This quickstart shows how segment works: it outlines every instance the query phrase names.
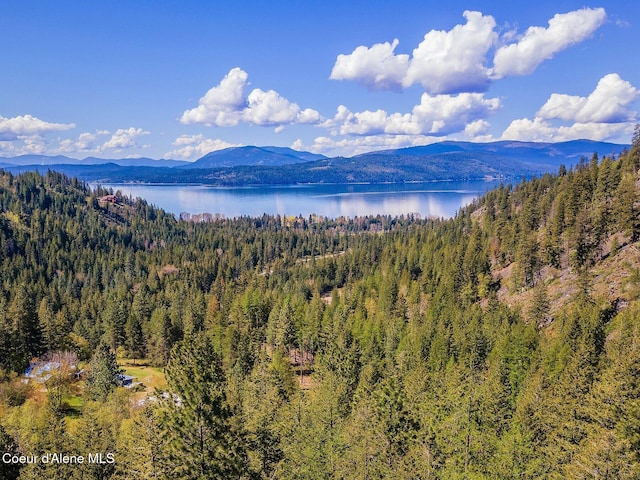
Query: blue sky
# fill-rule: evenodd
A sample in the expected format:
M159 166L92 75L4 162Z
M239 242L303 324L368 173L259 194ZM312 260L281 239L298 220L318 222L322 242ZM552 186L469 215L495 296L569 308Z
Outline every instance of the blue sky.
M295 2L129 1L91 2L11 1L0 2L1 60L0 81L0 156L39 154L113 158L142 156L194 160L212 150L237 145L278 145L333 155L353 155L367 151L426 144L449 139L476 141L510 140L559 141L581 138L628 143L640 110L640 72L635 51L640 43L640 3L614 0L590 4L573 1L508 2L504 1L317 1Z

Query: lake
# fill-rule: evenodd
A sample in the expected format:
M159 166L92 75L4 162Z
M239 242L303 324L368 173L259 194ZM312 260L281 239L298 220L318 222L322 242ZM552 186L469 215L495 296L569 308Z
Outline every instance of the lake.
M498 186L500 181L472 181L468 182L444 182L393 184L324 184L280 186L232 187L216 187L197 185L105 184L101 186L121 191L124 195L143 198L148 202L178 216L184 211L191 214L204 213L221 214L229 218L243 216L260 216L265 213L273 215L301 215L306 217L312 214L334 218L342 216L352 217L377 214L396 216L417 213L423 217L452 217L460 209L488 190Z

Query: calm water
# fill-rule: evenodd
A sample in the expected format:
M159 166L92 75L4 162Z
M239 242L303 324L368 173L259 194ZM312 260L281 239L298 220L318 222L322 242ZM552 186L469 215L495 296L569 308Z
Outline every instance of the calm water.
M207 212L212 214L219 213L227 217L250 216L259 216L263 214L300 215L307 216L314 213L332 218L343 216L349 217L380 214L393 216L418 212L423 217L451 217L461 208L486 191L498 186L500 181L448 182L376 185L364 184L312 185L265 187L247 187L227 188L191 185L157 185L103 184L127 195L143 198L150 203L178 216L183 212L194 214Z

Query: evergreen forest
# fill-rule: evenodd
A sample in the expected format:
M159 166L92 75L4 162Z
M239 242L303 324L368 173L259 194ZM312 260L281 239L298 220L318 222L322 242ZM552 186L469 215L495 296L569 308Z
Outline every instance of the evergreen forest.
M13 175L0 170L0 453L5 459L25 457L25 462L0 461L0 479L539 479L640 479L640 131L637 127L631 149L616 157L582 159L577 166L490 191L450 219L381 216L333 219L271 216L180 220L144 202L54 172ZM42 461L54 454L85 457L85 462ZM24 377L34 365L49 365L39 376ZM120 386L133 376L131 388Z

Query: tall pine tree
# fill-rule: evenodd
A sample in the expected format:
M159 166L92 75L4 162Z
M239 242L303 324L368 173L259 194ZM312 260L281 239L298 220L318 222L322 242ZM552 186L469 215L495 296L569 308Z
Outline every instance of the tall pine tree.
M225 393L225 381L219 358L208 339L202 334L193 335L188 341L178 342L172 350L166 369L166 374L171 392L175 395L167 399L167 405L161 423L169 440L168 456L172 467L168 478L186 480L203 480L213 478L238 478L243 471L246 461L239 432L235 431L231 423L232 413L226 402Z

